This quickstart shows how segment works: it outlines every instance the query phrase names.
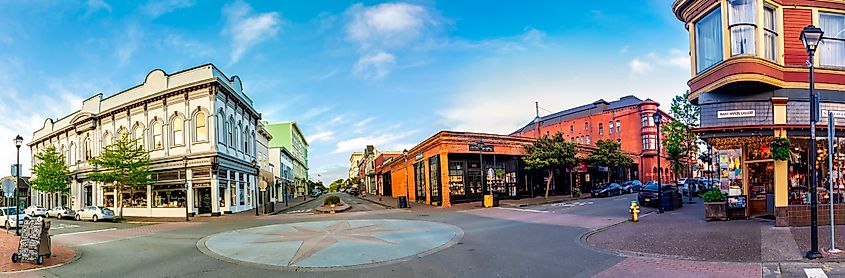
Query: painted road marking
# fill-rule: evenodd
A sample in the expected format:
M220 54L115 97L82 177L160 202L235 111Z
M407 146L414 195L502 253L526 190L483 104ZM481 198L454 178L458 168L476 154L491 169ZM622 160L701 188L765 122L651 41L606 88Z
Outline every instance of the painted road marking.
M589 202L580 202L560 203L552 204L549 206L558 207L571 207L578 206L591 205L595 203L591 201Z
M77 225L69 225L61 223L56 226L52 226L51 229L63 229L67 228L69 229L73 228L77 228L81 226Z
M531 212L538 213L549 213L549 211L537 210L531 209L513 208L507 208L499 207L499 209L503 209L517 211Z
M60 234L59 235L55 235L52 237L58 237L62 236L75 235L82 234L95 233L100 232L117 230L117 228L107 228L109 229L105 229L86 231L76 232Z
M828 277L821 268L805 268L804 271L807 277L810 278L828 278Z

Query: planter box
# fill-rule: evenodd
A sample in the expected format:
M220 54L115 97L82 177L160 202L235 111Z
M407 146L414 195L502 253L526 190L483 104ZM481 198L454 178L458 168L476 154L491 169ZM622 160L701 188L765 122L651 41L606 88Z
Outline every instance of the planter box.
M714 220L727 220L727 210L726 212L727 202L704 202L705 210L705 216L707 221Z

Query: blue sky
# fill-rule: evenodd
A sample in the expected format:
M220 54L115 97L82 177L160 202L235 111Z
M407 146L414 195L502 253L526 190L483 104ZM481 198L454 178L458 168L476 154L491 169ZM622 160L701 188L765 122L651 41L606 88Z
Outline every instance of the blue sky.
M29 140L46 117L63 116L81 107L81 100L100 92L107 96L142 82L148 71L157 68L170 72L212 62L228 75L239 75L249 96L268 122L297 120L311 144L311 174L328 182L347 175L349 153L373 144L386 151L411 147L439 130L452 130L509 133L534 118L534 101L553 112L601 99L614 100L629 94L668 103L672 96L684 92L690 75L687 32L671 13L671 0L615 1L480 1L418 1L396 2L366 1L208 1L177 0L141 1L0 1L0 116L0 136L8 137L9 147L0 147L0 166L14 163L12 140L17 133ZM29 152L22 150L24 168L29 168Z

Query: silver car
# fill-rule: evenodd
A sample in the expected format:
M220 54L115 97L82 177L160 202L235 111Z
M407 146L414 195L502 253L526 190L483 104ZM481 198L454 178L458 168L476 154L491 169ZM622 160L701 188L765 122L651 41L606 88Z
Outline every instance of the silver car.
M48 209L33 205L28 207L24 210L24 213L31 216L32 217L47 217L47 210Z
M0 218L3 222L4 226L7 230L18 227L17 219L21 219L21 222L26 219L30 219L30 216L18 211L16 207L2 207L0 210Z
M106 220L113 221L115 218L114 212L110 209L106 207L88 206L76 212L75 217L77 221L87 220L91 220L95 222L102 220Z
M75 213L72 209L59 206L60 207L55 207L47 212L47 218L52 217L54 217L60 219L67 218L71 218L75 217Z

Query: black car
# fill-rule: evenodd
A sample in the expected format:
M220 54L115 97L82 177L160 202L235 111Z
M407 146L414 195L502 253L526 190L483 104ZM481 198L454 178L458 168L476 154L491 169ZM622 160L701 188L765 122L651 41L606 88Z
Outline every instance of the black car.
M622 195L622 190L621 186L617 183L606 183L593 189L591 193L591 197L606 197L618 195Z
M638 180L632 180L628 181L625 181L621 186L623 193L630 193L637 192L641 189L642 185L642 183Z
M658 198L657 184L653 182L649 182L639 191L638 196L638 201L640 205L645 206L657 206ZM681 195L679 191L674 187L670 185L662 184L661 187L662 193L661 197L666 198L672 198L674 204L676 200L680 202Z

